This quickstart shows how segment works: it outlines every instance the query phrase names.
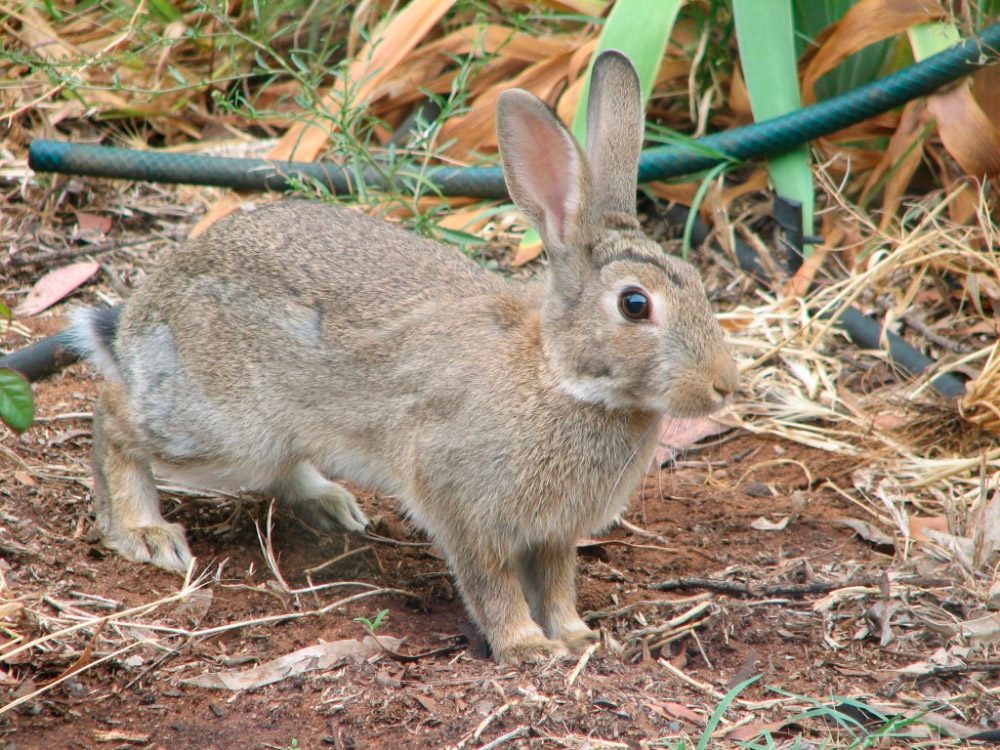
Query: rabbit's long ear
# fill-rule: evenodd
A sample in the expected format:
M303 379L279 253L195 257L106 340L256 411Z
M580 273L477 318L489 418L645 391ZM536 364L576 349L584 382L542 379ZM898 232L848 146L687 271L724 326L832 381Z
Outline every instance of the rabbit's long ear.
M594 202L603 211L635 216L638 167L644 133L644 111L639 79L635 69L627 56L615 50L608 50L600 55L593 65L587 115L587 152L594 183Z
M547 249L556 253L571 246L584 245L590 225L590 169L581 149L572 135L545 104L532 94L519 89L510 89L501 93L497 106L497 134L506 183L514 201L541 235Z

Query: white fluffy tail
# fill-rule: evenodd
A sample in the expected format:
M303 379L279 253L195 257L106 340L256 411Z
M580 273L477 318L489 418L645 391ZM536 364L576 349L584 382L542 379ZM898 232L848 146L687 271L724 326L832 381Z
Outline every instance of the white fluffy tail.
M91 362L106 379L121 380L120 370L112 345L117 326L118 309L78 308L71 313L71 325L64 333L67 348Z

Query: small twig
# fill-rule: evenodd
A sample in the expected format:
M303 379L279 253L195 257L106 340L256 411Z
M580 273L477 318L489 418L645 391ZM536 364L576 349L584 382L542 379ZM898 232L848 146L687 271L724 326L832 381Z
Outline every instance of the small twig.
M305 569L305 574L312 575L338 563L349 557L362 553L372 551L371 545L366 545L343 553L314 567Z
M765 598L784 596L796 598L817 594L823 594L843 588L855 586L879 586L883 581L885 576L865 576L841 581L816 582L805 584L745 584L729 581L692 577L683 577L648 585L647 588L660 591L668 591L692 589L705 589L731 595L755 598ZM948 584L942 579L933 579L918 577L893 579L890 583L917 586L938 586Z
M432 546L432 542L405 542L382 536L369 531L361 533L362 537L368 540L389 546L406 547L428 547Z
M697 594L688 598L669 600L659 599L638 601L615 608L585 612L581 617L587 622L621 616L641 607L678 607L699 602L709 598L710 594Z
M529 727L522 725L503 735L480 747L479 750L492 750L510 741L524 736L530 732Z
M366 628L368 635L372 637L385 654L394 660L403 663L412 663L427 657L449 653L457 650L461 647L461 643L456 639L462 639L462 636L453 636L456 642L440 647L412 654L404 654L388 647L382 641L374 632Z
M581 656L577 664L567 678L567 688L573 685L589 662L590 658L601 644L595 642L588 647Z
M720 692L707 683L700 682L683 672L665 659L661 658L657 662L669 672L691 688L716 700L720 701L726 697ZM767 708L789 701L785 698L754 702L736 698L732 703L751 710Z
M912 312L906 312L900 316L903 322L909 327L921 335L929 341L944 349L953 353L960 354L968 350L957 342L938 334L926 324L922 317Z
M478 741L480 737L487 727L492 723L503 716L512 707L513 703L505 703L488 714L480 723L473 732L472 737L473 741Z
M900 679L924 680L937 677L959 675L977 672L996 673L1000 673L1000 663L973 663L962 665L951 665L935 667L926 672L918 674L902 673L899 675Z
M622 518L619 523L622 528L626 529L639 536L653 540L668 547L668 549L674 550L677 548L670 548L670 542L664 537L634 524Z

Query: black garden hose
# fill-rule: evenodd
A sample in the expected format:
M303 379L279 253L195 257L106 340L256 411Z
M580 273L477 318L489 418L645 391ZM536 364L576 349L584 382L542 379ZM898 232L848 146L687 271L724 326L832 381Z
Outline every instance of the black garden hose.
M639 181L659 180L705 170L724 160L741 160L778 153L901 105L1000 58L1000 23L994 23L979 34L916 64L840 96L781 117L698 139L695 144L652 148L643 152L639 168ZM348 169L331 163L280 162L140 151L100 146L76 145L41 139L30 144L29 165L37 171L166 182L214 185L246 190L280 190L289 188L291 180L304 178L319 181L338 194L353 192L358 179ZM508 197L499 166L467 168L434 167L419 176L444 194L484 198ZM32 380L43 377L74 357L66 349L66 333L62 333L1 359L0 366L19 370ZM845 310L837 318L855 343L868 348L880 348L881 326L852 307ZM934 363L893 333L886 333L890 357L906 371L916 376ZM964 383L947 373L934 379L931 384L944 395L953 398L964 394ZM737 238L737 258L744 271L760 274L754 250ZM386 170L368 169L363 176L368 186L387 187ZM413 189L415 177L397 173L392 179L397 189ZM108 310L109 321L118 313ZM704 224L699 233L708 236Z

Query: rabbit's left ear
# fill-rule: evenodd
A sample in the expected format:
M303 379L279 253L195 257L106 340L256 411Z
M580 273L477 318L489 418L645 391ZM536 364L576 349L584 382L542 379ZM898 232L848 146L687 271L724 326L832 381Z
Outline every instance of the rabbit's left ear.
M603 211L635 215L638 168L644 133L644 111L639 79L635 69L628 57L616 50L608 50L600 55L593 65L587 115L587 151L593 179L595 205Z

